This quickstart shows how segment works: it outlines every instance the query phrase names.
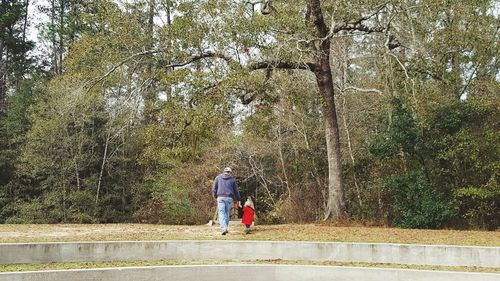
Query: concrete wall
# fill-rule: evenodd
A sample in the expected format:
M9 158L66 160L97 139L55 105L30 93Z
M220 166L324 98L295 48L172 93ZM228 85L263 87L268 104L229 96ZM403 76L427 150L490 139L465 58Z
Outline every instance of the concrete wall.
M271 259L318 261L361 262L457 266L500 267L500 247L475 247L424 245L390 244L352 243L302 242L254 241L123 241L121 242L97 242L0 244L0 264L19 263L79 262L90 261L126 261L176 259L221 259L244 260Z
M346 267L288 265L211 265L209 266L178 266L144 267L98 269L49 271L10 273L0 273L0 281L79 281L88 280L122 281L126 280L141 281L171 281L185 280L208 281L233 280L266 281L319 281L323 280L342 281L447 281L500 281L500 274L486 273L476 273L433 271L397 269Z
M474 247L426 245L388 244L354 243L256 241L123 241L121 242L97 242L0 244L0 264L26 263L73 262L96 261L128 261L174 259L218 259L245 260L272 259L318 261L363 262L432 265L461 266L500 267L500 247Z

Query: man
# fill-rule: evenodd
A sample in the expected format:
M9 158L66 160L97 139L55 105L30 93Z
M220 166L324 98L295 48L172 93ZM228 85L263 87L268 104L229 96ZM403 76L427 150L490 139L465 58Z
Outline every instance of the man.
M229 219L231 205L234 200L235 205L240 203L240 195L236 183L235 178L231 175L232 171L229 167L223 169L223 173L217 176L214 181L212 189L214 198L217 200L219 221L222 231L222 235L226 235L228 233Z

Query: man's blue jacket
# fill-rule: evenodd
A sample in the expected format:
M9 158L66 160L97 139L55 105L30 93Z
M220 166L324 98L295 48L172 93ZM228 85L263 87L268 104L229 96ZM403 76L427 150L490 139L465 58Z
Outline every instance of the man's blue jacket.
M223 197L230 197L238 201L240 200L240 196L236 182L234 177L227 173L222 173L215 178L212 189L214 198Z

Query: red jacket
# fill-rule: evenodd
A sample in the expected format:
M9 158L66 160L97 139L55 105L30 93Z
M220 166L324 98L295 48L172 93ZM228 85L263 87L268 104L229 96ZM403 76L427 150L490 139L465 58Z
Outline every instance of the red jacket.
M242 212L243 210L242 223L246 225L251 225L253 221L255 212L254 211L251 207L245 206L247 207L243 207Z

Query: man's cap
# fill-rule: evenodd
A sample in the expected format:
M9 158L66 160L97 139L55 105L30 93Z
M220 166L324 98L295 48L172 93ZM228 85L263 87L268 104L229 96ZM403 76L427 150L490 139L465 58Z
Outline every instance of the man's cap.
M231 173L232 171L230 167L225 167L227 168L223 168L225 169L222 171L227 172Z

